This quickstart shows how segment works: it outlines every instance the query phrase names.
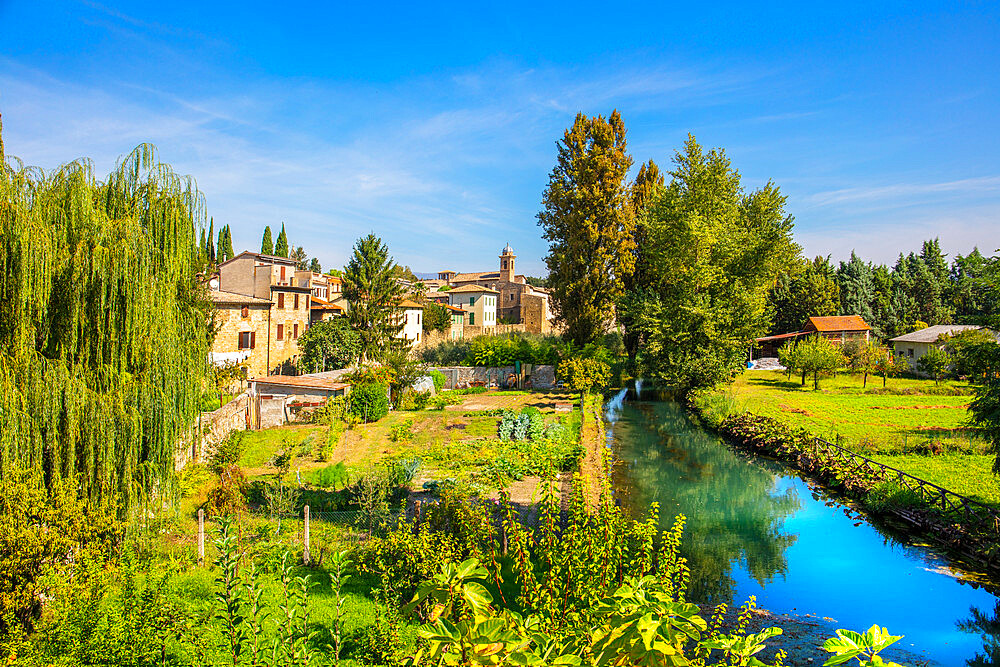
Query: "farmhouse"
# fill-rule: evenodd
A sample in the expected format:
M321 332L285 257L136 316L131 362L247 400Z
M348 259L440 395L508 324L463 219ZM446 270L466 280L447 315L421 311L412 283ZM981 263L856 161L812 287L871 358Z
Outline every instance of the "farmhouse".
M871 327L858 315L847 316L815 316L808 319L802 330L798 331L762 337L755 340L757 351L756 357L776 357L778 349L787 342L815 335L820 335L837 345L841 345L849 340L870 341Z
M939 340L941 336L953 335L963 331L978 330L984 328L977 325L934 325L890 339L894 353L898 357L906 360L914 368L917 361L927 353L931 346L940 346Z

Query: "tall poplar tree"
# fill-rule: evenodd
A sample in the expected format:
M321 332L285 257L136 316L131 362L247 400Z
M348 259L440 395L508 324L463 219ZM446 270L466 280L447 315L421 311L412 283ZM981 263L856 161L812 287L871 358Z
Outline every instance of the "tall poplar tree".
M588 117L580 112L558 145L557 161L543 195L543 207L537 217L549 246L546 262L549 269L553 304L557 317L565 326L565 336L579 346L591 342L607 331L614 319L614 305L623 294L625 277L633 271L635 260L634 214L625 177L632 162L626 151L626 129L619 113L615 111L606 119L602 116Z
M654 161L650 160L641 165L635 179L630 188L630 202L635 221L633 229L634 247L634 266L623 278L623 294L616 307L618 322L622 325L624 347L630 359L634 364L638 350L642 343L642 329L640 324L653 282L653 273L648 254L647 223L646 217L649 208L664 191L664 176Z
M274 246L274 255L282 257L289 257L289 247L284 223L282 223L282 227Z
M51 172L0 163L0 282L0 477L18 468L36 471L47 482L64 478L92 501L116 500L123 509L156 489L163 489L173 474L175 452L185 436L191 436L209 372L210 306L195 278L199 254L197 230L204 228L204 200L192 181L159 162L154 147L144 144L125 157L103 181L96 179L91 161L71 162Z
M361 362L367 362L376 359L389 347L392 340L402 329L402 323L398 321L399 306L397 305L404 291L395 277L397 266L390 255L388 247L373 233L356 241L352 255L344 270L343 294L350 306L348 318L361 337Z
M221 264L223 262L233 258L234 256L230 226L227 224L219 231L219 239L217 248L217 263Z
M269 225L265 227L262 238L261 249L261 254L268 255L275 255L275 250L272 238L272 233Z
M214 236L214 218L210 217L209 232L208 230L206 252L209 264L214 265L217 263L217 254Z

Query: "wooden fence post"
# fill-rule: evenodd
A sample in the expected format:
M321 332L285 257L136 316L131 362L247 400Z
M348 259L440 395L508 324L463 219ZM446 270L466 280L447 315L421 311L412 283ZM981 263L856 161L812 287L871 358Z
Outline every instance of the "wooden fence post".
M198 565L203 567L204 563L205 552L204 535L204 510L199 508L198 513Z
M308 505L304 505L304 542L303 561L305 565L310 565L310 509Z

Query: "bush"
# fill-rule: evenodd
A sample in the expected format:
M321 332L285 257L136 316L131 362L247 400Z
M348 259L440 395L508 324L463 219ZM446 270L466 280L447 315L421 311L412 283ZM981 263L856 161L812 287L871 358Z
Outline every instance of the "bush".
M461 365L468 355L469 347L469 339L463 339L453 341L445 341L436 346L425 348L421 353L421 358L424 362L441 366L452 366Z
M340 462L315 470L311 474L311 482L317 486L324 488L331 488L336 490L338 486L342 488L346 487L349 482L349 473L344 463Z
M243 450L243 443L244 431L234 431L227 436L223 441L218 444L208 459L208 466L211 471L217 475L221 475L223 471L238 464L241 455Z
M210 516L225 516L246 510L246 502L245 489L247 481L245 475L237 465L231 465L220 473L218 482L208 493L206 504L206 513Z
M429 372L429 376L431 377L436 392L440 392L444 386L447 380L447 376L442 372L438 370L434 369Z
M368 382L357 385L348 395L348 411L353 416L368 423L377 421L386 416L389 411L388 388L385 384L373 382Z

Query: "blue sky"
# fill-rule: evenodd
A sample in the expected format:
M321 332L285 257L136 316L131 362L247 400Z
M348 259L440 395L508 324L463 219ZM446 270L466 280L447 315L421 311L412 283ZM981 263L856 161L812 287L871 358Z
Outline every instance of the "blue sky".
M47 169L78 157L92 157L100 174L141 141L156 143L162 160L196 178L217 224L231 223L236 249L258 249L263 225L285 222L291 243L304 246L327 267L342 265L355 238L374 230L386 239L397 260L417 271L490 269L507 240L518 251L518 271L541 275L546 247L535 220L558 138L577 113L623 112L636 165L650 157L665 167L689 131L704 145L724 147L749 188L774 180L786 194L804 252L846 258L853 248L866 258L887 262L938 235L947 253L1000 249L1000 11L996 3L794 3L755 8L748 3L581 3L325 3L310 7L279 3L118 3L0 0L0 105L7 153Z

